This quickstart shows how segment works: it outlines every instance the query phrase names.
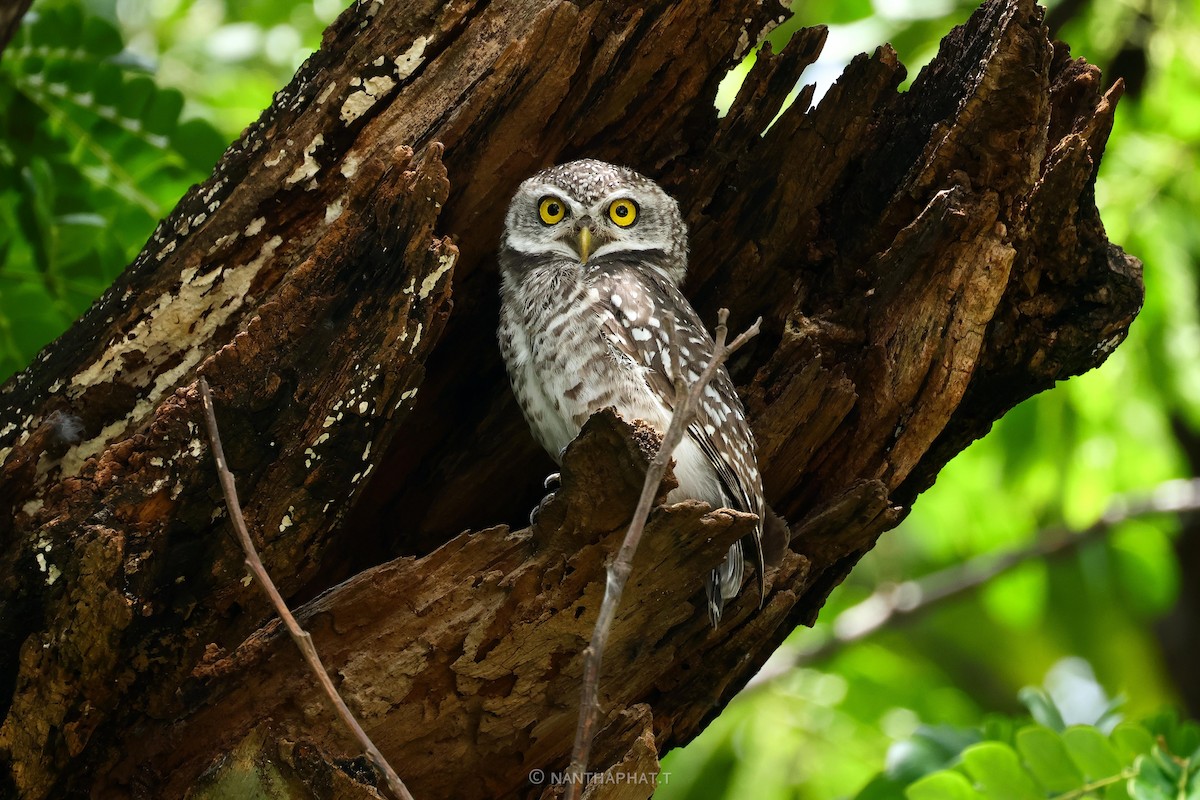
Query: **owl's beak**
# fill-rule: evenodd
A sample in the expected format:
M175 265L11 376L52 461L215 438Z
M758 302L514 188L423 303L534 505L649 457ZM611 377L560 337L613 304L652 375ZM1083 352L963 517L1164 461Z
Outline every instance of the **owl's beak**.
M578 237L578 251L581 264L586 264L591 251L591 229L585 226L579 228Z

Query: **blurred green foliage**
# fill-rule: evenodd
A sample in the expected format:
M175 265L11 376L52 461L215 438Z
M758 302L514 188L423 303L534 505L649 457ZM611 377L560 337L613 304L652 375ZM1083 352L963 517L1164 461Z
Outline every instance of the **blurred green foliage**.
M1093 797L1159 800L1164 786L1194 783L1196 730L1163 717L1111 727L1113 702L1100 686L1118 691L1129 719L1144 719L1176 700L1151 625L1174 604L1183 576L1175 557L1176 521L1155 517L1131 522L1068 558L1028 564L917 618L797 667L744 693L692 744L667 756L659 798L844 798ZM887 535L835 593L816 628L794 633L779 658L802 656L833 638L839 615L883 585L910 580L981 555L1027 547L1049 523L1087 524L1099 516L1114 497L1192 474L1184 452L1200 431L1200 318L1197 313L1200 75L1190 54L1200 35L1200 0L1062 0L1050 4L1050 23L1075 52L1129 82L1095 193L1111 238L1146 262L1147 303L1129 338L1101 368L1022 404L949 465L901 528ZM348 0L40 0L0 62L0 374L20 368L111 282L189 185L205 178L223 146L259 115ZM826 54L804 77L826 87L853 55L891 41L914 77L951 26L965 20L976 4L962 0L796 0L795 18L770 35L777 49L801 25L830 24ZM717 105L730 101L748 61L724 85ZM1089 794L1079 784L1125 776ZM1036 719L994 716L1021 714L1020 694Z
M1032 716L1015 718L993 715L976 728L924 727L894 749L898 752L887 768L858 794L854 800L886 800L901 797L911 800L1072 800L1086 797L1101 800L1189 800L1200 795L1200 726L1193 722L1182 722L1172 713L1159 714L1138 722L1122 721L1113 703L1097 718L1086 723L1066 724L1064 712L1045 691L1031 687L1021 694Z

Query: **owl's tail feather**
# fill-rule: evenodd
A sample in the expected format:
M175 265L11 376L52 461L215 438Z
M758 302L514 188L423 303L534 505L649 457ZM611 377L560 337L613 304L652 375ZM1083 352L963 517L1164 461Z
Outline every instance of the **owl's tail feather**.
M790 544L791 532L788 521L766 506L762 532L756 532L751 541L754 552L759 593L759 609L765 604L766 590L766 569L779 567ZM706 589L710 619L714 627L719 623L725 603L737 595L744 576L744 552L741 540L731 546L725 561L712 570L706 584Z
M738 541L731 546L724 562L713 569L706 583L706 590L710 620L714 628L719 624L725 602L736 596L740 588L744 575L744 560L742 542Z
M767 505L764 509L763 526L756 539L758 581L760 593L760 609L765 601L766 591L766 570L779 567L790 544L791 530L788 521Z

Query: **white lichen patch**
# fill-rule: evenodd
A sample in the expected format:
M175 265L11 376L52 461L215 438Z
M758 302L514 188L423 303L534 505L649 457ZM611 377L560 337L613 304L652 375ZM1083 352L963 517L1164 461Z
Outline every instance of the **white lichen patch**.
M356 175L360 162L359 156L352 152L347 154L342 164L340 171L344 178L351 179Z
M327 225L335 221L342 215L344 208L344 197L338 199L326 207L324 220Z
M457 257L452 253L447 253L440 256L438 262L438 267L423 280L419 295L421 299L426 299L436 286L439 279L454 266Z
M87 458L96 454L132 421L140 420L157 406L166 392L174 388L180 379L207 354L203 348L215 331L226 323L246 302L250 285L283 241L279 235L264 242L255 258L243 265L214 269L197 278L197 268L186 268L181 274L179 288L162 294L147 310L128 335L110 344L97 360L73 377L67 393L73 398L80 397L90 386L111 381L116 372L126 370L121 379L124 385L143 390L141 398L129 414L106 426L98 435L73 446L61 460L62 478L74 476ZM177 364L159 373L160 365L177 357ZM127 370L128 363L138 363L139 369ZM181 343L191 343L191 347L180 348Z
M294 512L294 507L289 506L288 511L282 518L278 529L281 534L293 525L292 516L291 516Z
M320 105L324 103L334 91L336 87L336 81L331 81L323 89L316 99L316 103Z
M320 167L314 156L315 152L324 142L322 134L317 134L304 150L302 163L285 179L285 185L291 185L312 178L319 172Z
M423 62L423 54L430 40L428 36L419 36L407 51L395 59L397 78L402 81L409 77Z
M266 222L265 217L260 217L251 221L244 231L244 234L248 237L252 237L258 234L263 228Z
M285 157L287 152L286 149L280 149L276 155L267 159L263 162L265 166L272 167L278 165Z
M44 539L39 539L38 545L39 549L44 547L44 551L40 551L35 554L35 559L38 565L39 571L46 575L46 585L52 585L61 576L62 572L58 567L48 561L46 554L50 552L51 548L50 544Z
M207 255L212 255L220 248L226 244L236 240L241 234L236 231L230 234L225 234L217 238L214 243L207 252Z
M396 86L396 81L388 76L377 76L362 82L363 88L350 94L343 103L340 112L340 118L345 124L349 124L363 115L380 99L386 96Z

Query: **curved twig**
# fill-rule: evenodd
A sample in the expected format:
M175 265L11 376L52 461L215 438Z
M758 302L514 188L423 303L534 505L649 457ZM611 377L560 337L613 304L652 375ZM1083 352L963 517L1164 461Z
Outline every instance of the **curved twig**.
M201 377L199 383L208 433L224 497L240 543L246 555L245 563L267 595L320 685L337 715L354 736L370 761L383 775L390 793L400 800L414 799L396 773L357 721L334 686L312 643L311 636L300 627L262 564L247 528L236 491L234 477L227 466L216 420L211 392L205 378Z

